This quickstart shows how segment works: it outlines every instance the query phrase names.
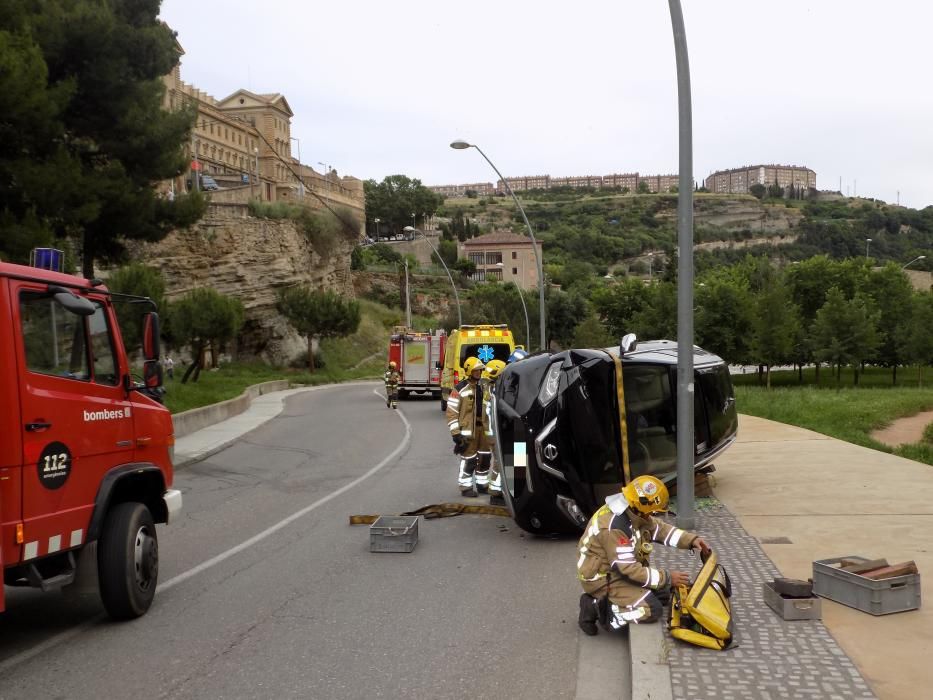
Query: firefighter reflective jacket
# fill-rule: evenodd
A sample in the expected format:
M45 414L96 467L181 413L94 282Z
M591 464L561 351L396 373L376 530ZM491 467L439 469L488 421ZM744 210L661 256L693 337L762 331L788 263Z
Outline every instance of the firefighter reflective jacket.
M396 389L400 381L401 376L398 370L387 369L384 375L384 380L386 387L392 389Z
M481 381L469 379L465 379L458 383L452 391L448 399L446 414L451 435L461 435L470 440L484 434L486 427L486 414L484 408L484 388Z
M656 542L682 549L690 549L697 536L652 517L640 515L630 508L622 493L608 496L606 502L591 518L579 543L578 576L588 589L598 582L609 584L609 578L627 585L622 588L612 586L621 593L613 596L612 602L621 605L632 605L644 597L645 589L659 590L670 586L670 574L667 570L651 567L649 562L650 542Z

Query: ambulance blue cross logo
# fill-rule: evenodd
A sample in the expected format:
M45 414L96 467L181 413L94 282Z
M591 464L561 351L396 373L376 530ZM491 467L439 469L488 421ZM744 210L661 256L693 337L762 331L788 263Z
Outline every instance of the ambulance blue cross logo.
M478 358L485 364L491 361L495 357L494 350L488 345L484 345L478 349L477 354Z

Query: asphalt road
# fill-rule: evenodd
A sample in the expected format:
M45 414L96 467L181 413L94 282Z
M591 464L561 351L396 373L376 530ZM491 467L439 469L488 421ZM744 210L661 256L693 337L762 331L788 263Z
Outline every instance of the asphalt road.
M432 503L458 500L455 460L437 400L402 401L398 412L389 411L371 386L335 387L291 396L283 413L210 458L178 472L175 485L185 493L183 518L160 531L160 590L149 614L128 624L103 619L95 595L8 590L8 612L0 617L0 698L41 697L253 698L258 697L345 698L574 698L580 638L576 625L575 541L536 538L521 532L509 519L486 516L463 516L420 523L420 541L413 553L371 554L367 527L347 525L348 514L394 514Z

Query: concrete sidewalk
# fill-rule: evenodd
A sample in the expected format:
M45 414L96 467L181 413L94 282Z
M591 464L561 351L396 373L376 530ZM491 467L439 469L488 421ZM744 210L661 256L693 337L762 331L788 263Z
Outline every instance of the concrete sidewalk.
M813 560L850 555L889 559L891 563L915 559L922 576L933 573L933 467L848 443L803 429L744 415L740 417L739 440L717 463L714 493L739 524L750 541L749 556L754 558L754 548L763 550L783 576L802 579L811 578ZM933 676L933 609L928 608L878 617L823 599L822 606L823 623L880 699L927 697ZM758 665L768 665L772 650L764 646L748 660L750 675ZM759 583L753 593L764 612L785 625L813 625L808 622L784 623L761 602ZM801 697L800 688L790 687L786 696L776 692L761 697ZM700 513L701 528L716 519L715 514ZM721 558L727 569L740 570L741 563ZM835 697L822 690L813 697ZM716 548L716 534L710 532L712 543Z

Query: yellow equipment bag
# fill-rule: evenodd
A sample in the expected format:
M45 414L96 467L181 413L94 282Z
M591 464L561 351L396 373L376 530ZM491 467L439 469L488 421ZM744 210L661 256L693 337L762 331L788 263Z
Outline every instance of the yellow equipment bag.
M711 551L704 557L704 564L698 576L688 590L685 585L672 590L670 626L672 637L696 645L718 650L726 649L733 642L733 626L730 601L732 591L731 582L723 567L719 565L715 554Z

